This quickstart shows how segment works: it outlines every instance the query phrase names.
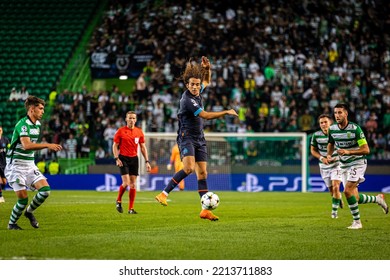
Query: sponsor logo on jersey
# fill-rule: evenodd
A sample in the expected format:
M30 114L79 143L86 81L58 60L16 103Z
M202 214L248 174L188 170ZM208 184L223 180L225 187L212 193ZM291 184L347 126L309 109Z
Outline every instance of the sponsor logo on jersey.
M30 129L30 135L39 135L40 131L38 128L32 128L34 129Z

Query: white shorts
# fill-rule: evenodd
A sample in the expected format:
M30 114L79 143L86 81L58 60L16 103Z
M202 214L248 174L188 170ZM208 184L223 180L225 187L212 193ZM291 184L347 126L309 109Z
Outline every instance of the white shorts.
M332 184L331 182L335 180L342 181L342 171L340 167L339 166L332 168L328 169L324 169L320 168L320 172L321 176L325 183L328 188L329 188L333 185Z
M33 190L36 189L32 186L37 182L41 180L47 179L39 170L37 166L36 166L34 162L26 164L27 163L19 161L15 158L10 164L7 159L7 164L5 170L5 175L9 185L15 191L25 190L27 187Z
M367 164L360 164L362 165L357 165L348 167L344 169L343 170L343 185L345 186L347 182L348 181L352 182L356 182L361 183L365 181L364 175L367 167Z

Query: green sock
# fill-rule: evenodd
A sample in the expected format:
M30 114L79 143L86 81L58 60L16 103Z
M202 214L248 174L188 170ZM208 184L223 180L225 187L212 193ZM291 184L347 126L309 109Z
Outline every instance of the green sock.
M38 192L34 197L31 202L28 208L27 207L27 212L32 212L36 209L46 200L50 193L50 186L45 186L47 187L40 188Z
M337 213L340 203L340 199L334 198L332 196L332 214L335 213Z
M372 203L377 203L377 199L376 196L374 196L363 194L359 194L359 202L357 203L361 204Z
M22 214L27 205L28 201L28 198L23 198L25 199L18 199L17 203L14 206L10 217L9 224L16 224L16 223Z
M348 205L350 209L350 211L352 215L354 220L359 220L360 218L360 214L357 200L356 200L355 196L351 196L350 198L347 198Z

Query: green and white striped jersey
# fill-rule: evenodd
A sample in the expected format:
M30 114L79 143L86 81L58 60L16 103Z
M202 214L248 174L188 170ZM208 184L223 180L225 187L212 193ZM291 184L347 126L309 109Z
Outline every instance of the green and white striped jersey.
M320 155L326 158L327 156L327 147L329 139L328 135L326 134L321 130L315 132L312 136L311 141L311 146L316 147ZM335 162L334 160L331 164L325 164L320 161L319 160L319 165L321 169L329 169L333 168L338 165L339 165L339 157L335 149L333 154L332 155L333 158L335 158Z
M20 139L22 137L29 137L32 143L36 143L39 137L41 128L41 123L37 120L35 124L26 116L21 119L18 122L15 126L11 141L11 146L7 154L7 158L17 159L24 162L29 163L34 162L35 150L25 150L22 145Z
M334 144L336 149L357 150L361 146L368 143L360 126L350 121L344 129L340 129L337 123L330 126L329 131L329 142ZM341 168L346 168L358 164L366 164L366 157L363 155L344 155L340 157Z

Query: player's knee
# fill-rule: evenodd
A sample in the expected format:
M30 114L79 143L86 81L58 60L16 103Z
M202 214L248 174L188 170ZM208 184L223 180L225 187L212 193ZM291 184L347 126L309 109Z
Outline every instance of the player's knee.
M207 170L204 170L200 169L197 174L198 176L198 178L203 179L207 178L208 172L207 174Z
M195 170L195 168L193 167L184 167L183 170L185 173L189 175L190 174L194 172Z
M47 197L50 195L51 191L50 187L49 186L45 186L47 187L44 187L40 189L39 188L39 193L44 196Z

